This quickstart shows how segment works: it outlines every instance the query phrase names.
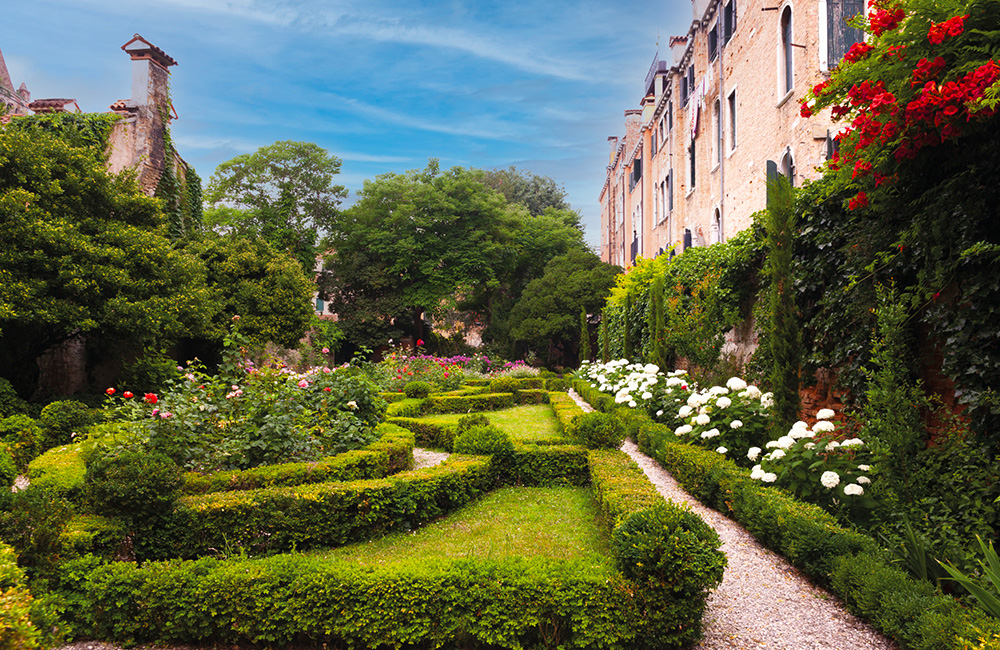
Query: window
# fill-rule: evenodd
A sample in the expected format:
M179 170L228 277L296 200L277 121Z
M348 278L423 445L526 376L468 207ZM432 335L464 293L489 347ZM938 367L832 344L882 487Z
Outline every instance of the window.
M779 173L787 177L790 185L794 187L795 183L795 167L794 162L790 148L787 148L781 158L779 165Z
M689 161L689 191L693 190L696 184L696 143L693 139L688 147Z
M723 135L721 108L720 100L716 99L713 106L713 115L715 127L713 145L716 154L715 159L716 164L720 164L722 159Z
M791 7L785 7L781 16L781 33L782 59L781 64L784 81L783 92L788 93L792 91L794 87L793 62L792 23L792 14Z
M730 0L730 2L724 6L723 15L723 44L728 44L736 27L736 7L735 9L736 0ZM859 0L862 2L865 0Z
M318 313L323 313L325 309L325 303L323 299L317 297L316 301L315 310Z
M667 202L668 211L672 212L674 208L674 202L673 195L674 181L673 183L674 176L672 168L667 177L667 195L668 199Z
M713 222L711 228L711 243L720 243L723 241L722 236L722 232L721 213L718 207L714 211Z
M737 123L737 118L736 91L734 90L728 95L728 106L730 130L730 149L735 150L737 143L737 131L736 127Z
M630 180L629 185L629 191L631 192L641 179L642 175L642 158L637 158L633 160L632 171L629 177Z
M718 53L719 29L721 25L717 23L708 33L708 52L710 61L714 61Z
M686 106L694 90L694 82L695 72L693 64L688 67L687 74L682 84L682 104Z
M667 128L668 132L672 130L673 124L673 106L672 101L668 101L667 110Z
M827 26L827 61L828 69L836 66L853 44L864 40L864 34L862 30L854 28L847 24L847 20L865 12L865 0L826 0Z

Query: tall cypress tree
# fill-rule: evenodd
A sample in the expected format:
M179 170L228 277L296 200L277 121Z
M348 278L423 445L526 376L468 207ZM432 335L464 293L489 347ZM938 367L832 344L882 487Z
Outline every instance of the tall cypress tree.
M581 306L580 321L580 361L591 361L590 336L586 308Z
M772 434L783 435L798 418L800 406L799 381L801 358L800 328L796 311L792 270L795 215L793 208L791 185L785 175L769 174L767 181L767 209L766 236L768 247L767 270L770 280L771 329L769 334L773 363L770 374L770 382L774 397L772 424Z

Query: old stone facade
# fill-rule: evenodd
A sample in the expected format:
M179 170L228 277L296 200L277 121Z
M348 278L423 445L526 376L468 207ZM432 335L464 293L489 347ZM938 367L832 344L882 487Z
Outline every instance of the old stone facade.
M817 168L833 152L833 127L828 110L808 118L801 117L799 100L816 84L828 78L830 69L862 34L844 21L864 10L863 0L692 0L693 22L687 34L670 38L668 61L657 53L644 83L639 107L625 111L625 136L612 138L606 180L599 196L602 208L601 259L627 268L640 256L647 258L722 241L750 225L753 213L766 207L766 162L771 160L796 185L819 175Z

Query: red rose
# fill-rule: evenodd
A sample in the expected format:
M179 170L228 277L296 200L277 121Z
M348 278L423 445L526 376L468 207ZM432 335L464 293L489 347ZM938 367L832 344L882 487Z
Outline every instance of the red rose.
M126 391L123 393L123 397L127 399L131 399L135 395L130 391Z
M800 113L801 117L808 118L812 116L812 111L810 106L806 103L802 103L800 109Z
M105 390L106 394L110 396L115 394L116 390L114 387L110 387Z
M144 401L150 404L155 404L158 402L158 398L156 394L150 393L146 393L144 396Z

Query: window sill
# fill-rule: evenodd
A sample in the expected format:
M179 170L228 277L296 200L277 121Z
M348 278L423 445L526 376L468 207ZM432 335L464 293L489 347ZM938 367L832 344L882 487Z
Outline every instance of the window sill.
M792 98L795 93L795 88L791 88L776 104L776 107L780 107L786 103Z
M710 170L711 173L714 173L718 171L720 167L720 163L716 162L718 163L714 163Z
M726 156L727 159L731 158L735 153L736 151L736 147L733 147L727 151Z

